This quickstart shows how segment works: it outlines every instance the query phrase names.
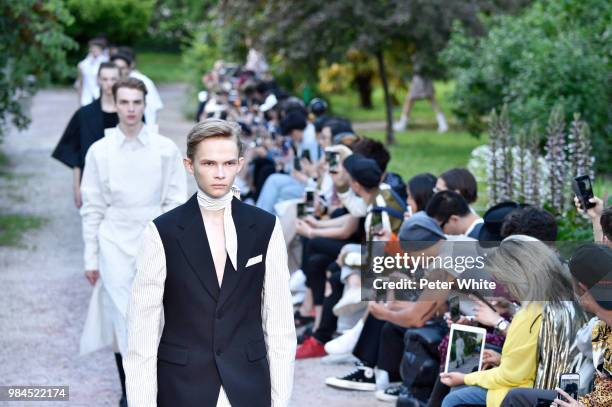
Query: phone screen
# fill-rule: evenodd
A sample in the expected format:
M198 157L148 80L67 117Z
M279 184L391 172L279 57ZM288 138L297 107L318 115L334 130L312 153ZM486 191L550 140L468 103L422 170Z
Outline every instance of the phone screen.
M300 159L299 157L294 157L293 168L294 166L295 171L300 171L302 170L301 166Z
M301 203L301 202L297 204L297 217L300 218L306 216L306 212L305 203Z
M578 397L579 379L579 374L571 373L572 374L565 373L567 374L561 374L559 387L571 396L576 401ZM558 396L560 400L568 401L560 393Z
M338 153L334 152L327 152L327 156L326 158L328 162L329 166L329 169L332 170L336 169L336 168L338 164Z
M382 217L382 213L378 211L373 211L371 215L370 228L371 232L371 236L374 236L379 235L382 230L383 226Z
M594 197L591 181L589 175L582 175L574 178L572 185L575 193L579 200L583 209L587 209L591 208L596 205L588 200Z

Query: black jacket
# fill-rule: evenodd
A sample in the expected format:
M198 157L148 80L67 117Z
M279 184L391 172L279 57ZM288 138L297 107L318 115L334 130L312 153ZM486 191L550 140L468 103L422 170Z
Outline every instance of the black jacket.
M167 270L163 302L165 323L158 350L157 374L158 378L158 406L190 406L215 407L221 383L233 407L269 407L271 403L270 374L261 316L262 296L267 248L275 223L274 216L253 206L245 204L235 198L232 202L232 212L237 234L237 271L233 267L228 257L221 288L219 287L212 257L196 195L184 204L154 220L164 247ZM264 255L262 262L245 269L246 260L260 254Z
M52 157L72 168L76 167L83 168L86 154L90 146L95 142L104 136L104 131L103 114L100 99L96 99L91 103L78 109L72 117L58 144L52 154Z

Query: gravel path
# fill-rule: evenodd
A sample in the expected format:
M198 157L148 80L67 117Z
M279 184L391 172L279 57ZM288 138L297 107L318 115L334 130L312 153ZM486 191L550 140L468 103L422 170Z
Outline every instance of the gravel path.
M116 406L120 395L120 387L111 350L102 350L82 357L78 357L78 344L86 314L91 288L83 276L80 218L72 203L71 184L72 172L49 156L77 104L76 94L71 90L54 90L41 91L34 99L32 107L33 123L26 132L7 135L3 148L13 161L12 177L0 180L0 210L9 213L20 213L44 217L47 221L43 227L24 236L23 247L17 248L0 247L0 385L70 385L70 406ZM311 407L313 401L326 406L365 406L380 405L371 393L347 392L327 388L323 383L325 377L346 372L350 366L324 366L318 360L296 361L294 393L291 406ZM185 87L177 85L169 85L159 88L166 107L159 115L160 132L172 138L183 151L185 137L192 124L183 118L181 112ZM21 402L22 406L43 405L47 403ZM0 405L16 404L1 401Z

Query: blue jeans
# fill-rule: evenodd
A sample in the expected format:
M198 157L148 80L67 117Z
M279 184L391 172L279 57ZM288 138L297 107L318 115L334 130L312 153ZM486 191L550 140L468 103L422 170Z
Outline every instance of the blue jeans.
M305 186L294 178L289 175L280 173L276 173L271 175L266 179L257 201L256 206L271 213L275 214L274 205L285 200L300 198L304 193Z
M487 389L477 386L465 386L452 389L451 391L443 400L441 407L453 407L463 405L479 405L486 406L486 401Z

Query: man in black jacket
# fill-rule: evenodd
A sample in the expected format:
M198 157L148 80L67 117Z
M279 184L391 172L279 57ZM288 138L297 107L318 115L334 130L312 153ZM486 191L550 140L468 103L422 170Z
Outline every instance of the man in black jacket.
M92 144L103 137L105 128L117 127L118 119L112 92L112 87L119 79L119 70L112 62L105 62L100 65L98 73L98 83L101 89L101 97L89 104L78 109L72 117L58 144L51 156L73 169L73 187L75 207L80 208L82 204L80 188L81 178L87 151Z
M128 313L128 350L124 360L129 407L160 406L215 406L254 407L287 406L291 395L296 341L290 290L286 248L279 220L275 216L238 200L239 193L232 183L244 163L239 125L219 119L206 119L195 126L188 136L186 166L197 182L198 192L186 203L155 219L146 230L141 247Z

